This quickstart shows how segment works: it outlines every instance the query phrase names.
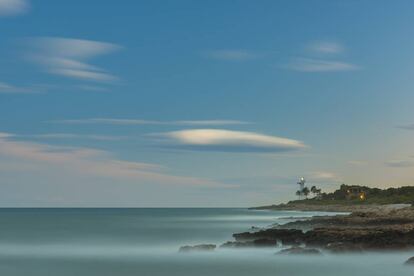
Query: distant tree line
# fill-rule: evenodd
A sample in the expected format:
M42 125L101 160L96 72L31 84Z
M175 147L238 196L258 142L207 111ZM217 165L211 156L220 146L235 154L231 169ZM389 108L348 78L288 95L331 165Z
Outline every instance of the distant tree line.
M357 202L362 201L356 197L350 199L349 195L351 191L359 191L363 193L366 197L363 203L374 204L399 204L401 203L414 204L414 186L405 186L397 188L388 188L384 189L376 188L371 188L366 186L354 185L350 185L342 184L339 189L332 192L323 192L315 186L312 186L310 190L305 186L301 194L298 190L295 195L304 195L307 201L318 200L319 204L322 202L331 202L331 203L344 201L349 202ZM307 198L311 193L313 194L313 198Z
M312 186L310 190L308 187L305 187L301 190L296 191L296 195L300 197L300 196L304 196L307 199L310 193L312 193L314 196L314 198L320 198L321 194L321 189L319 189L315 186Z

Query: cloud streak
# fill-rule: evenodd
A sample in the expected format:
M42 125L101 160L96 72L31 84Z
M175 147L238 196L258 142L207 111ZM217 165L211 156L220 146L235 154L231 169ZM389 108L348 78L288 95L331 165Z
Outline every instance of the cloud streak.
M44 134L27 135L17 136L18 137L26 137L38 139L84 139L91 140L110 141L116 141L128 139L128 137L126 136L122 136L100 135L81 134L69 133L46 133Z
M317 172L313 172L309 175L309 179L312 181L323 182L336 182L341 181L341 178L339 176L332 172L324 171L315 171Z
M22 14L28 11L30 7L29 2L25 0L0 0L0 17L3 16L13 16Z
M398 126L398 128L403 129L410 130L414 130L414 123L410 124L402 125Z
M23 87L17 86L4 82L0 82L0 94L21 94L36 93L34 88L32 87Z
M169 185L178 185L202 187L230 187L223 184L208 180L191 177L172 175L164 172L164 168L155 164L143 163L120 160L112 158L108 152L89 148L71 148L54 146L30 142L18 141L15 140L15 135L7 133L0 133L0 158L10 161L16 161L21 163L24 170L24 165L30 164L41 172L47 172L51 170L58 170L70 173L73 177L86 176L105 178L109 178L121 181L132 181L137 184L142 183L155 183Z
M110 43L96 41L77 39L53 37L42 37L30 39L31 52L29 56L31 60L39 65L46 71L50 73L70 78L99 82L115 82L118 78L99 67L90 64L89 60L99 56L109 54L122 48L118 45Z
M236 131L219 129L190 129L157 134L152 135L160 139L161 145L168 147L187 150L210 151L233 152L256 152L260 153L267 152L271 153L278 152L287 152L305 149L307 146L300 141L257 133Z
M398 168L402 168L413 167L414 165L414 164L413 160L389 160L391 161L386 161L385 164L387 167Z
M127 119L105 118L85 118L87 119L82 119L60 120L50 121L51 123L74 124L96 124L119 125L155 125L190 126L213 126L234 125L238 125L249 124L248 122L233 120L188 120L166 121L151 120L133 119Z
M359 70L359 67L353 64L345 62L332 60L317 59L307 58L295 58L286 66L294 71L307 72L329 72L348 71Z
M283 67L294 71L311 73L332 72L351 71L360 69L360 67L354 64L345 61L339 60L336 57L345 50L344 46L336 42L328 41L319 41L308 45L307 50L307 57L294 57Z
M336 54L340 53L344 51L344 46L336 42L330 41L318 41L320 42L315 42L310 44L308 47L308 49L312 52L322 54Z

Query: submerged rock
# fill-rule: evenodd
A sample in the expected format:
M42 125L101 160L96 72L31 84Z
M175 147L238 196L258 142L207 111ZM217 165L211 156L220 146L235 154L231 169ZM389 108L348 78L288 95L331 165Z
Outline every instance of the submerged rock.
M407 265L413 265L414 267L414 257L412 257L408 259L405 263Z
M294 254L303 255L301 254L308 255L321 255L321 253L318 249L312 248L307 248L295 246L290 248L284 249L277 253L278 254Z
M257 247L272 247L277 245L277 240L272 239L268 239L264 238L265 239L258 239L253 241L254 246Z
M334 243L329 243L325 246L325 250L326 249L333 253L341 253L354 252L352 253L358 252L362 252L363 250L362 246L359 244L339 242L332 242Z
M248 241L267 240L271 240L275 242L279 241L285 245L297 245L301 243L305 234L301 230L291 229L277 229L271 228L273 229L268 229L255 232L248 232L232 234L236 241Z
M179 252L203 252L214 251L216 247L216 245L214 244L198 244L200 245L188 246L190 245L180 247Z
M253 247L274 247L277 245L277 241L276 240L268 239L255 239L257 240L247 241L238 241L232 242L230 241L225 243L221 245L221 247L226 248L234 248Z
M222 248L238 248L253 247L253 242L247 242L229 241L219 246Z

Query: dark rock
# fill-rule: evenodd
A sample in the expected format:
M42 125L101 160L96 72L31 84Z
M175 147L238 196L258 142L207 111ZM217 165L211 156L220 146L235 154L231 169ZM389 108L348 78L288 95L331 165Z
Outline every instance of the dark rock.
M249 246L255 246L255 244L268 244L281 243L285 245L297 246L303 244L309 248L322 248L334 252L349 252L387 250L405 250L414 248L414 208L406 208L395 210L384 207L380 209L378 206L374 208L359 208L363 212L355 212L349 215L326 216L314 217L308 220L291 222L268 229L258 231L233 234L233 236L237 242L228 244L234 247Z
M213 251L216 247L216 245L212 244L199 244L201 245L188 246L184 246L180 247L179 252L198 252Z
M332 242L334 243L329 243L325 246L325 250L326 249L333 253L337 253L358 252L362 252L363 250L362 246L359 244L348 243L338 242Z
M232 242L230 241L223 244L219 247L226 248L237 248L256 247L273 247L277 245L277 241L276 240L266 239L256 239L258 240L248 241L238 241Z
M412 257L408 259L405 263L407 265L414 265L414 257Z
M312 248L296 247L292 247L290 248L284 249L277 253L278 254L298 254L303 255L301 254L308 255L321 255L321 253L318 249Z
M271 228L273 229L268 229L255 232L249 232L232 234L236 241L252 241L262 239L270 240L275 241L280 241L284 245L296 245L301 244L303 240L304 234L301 230L291 229L277 229Z
M222 248L240 248L251 247L253 246L253 242L242 242L234 241L236 242L229 241L219 246Z
M273 247L277 245L277 241L276 240L268 239L258 239L253 241L253 245L256 247Z
M304 241L309 246L324 247L336 251L351 251L374 250L395 250L406 249L414 246L414 232L412 231L407 232L402 230L395 229L373 228L353 228L332 227L328 228L318 228L311 231L307 232Z
M298 246L304 244L308 247L320 248L324 248L333 252L347 252L351 251L356 252L360 251L381 250L398 250L414 248L414 230L407 230L407 228L368 227L364 228L360 227L327 226L319 228L316 228L307 232L294 229L268 229L255 232L248 232L235 234L232 236L236 239L236 243L228 244L232 247L263 246L275 246L279 241L284 245Z

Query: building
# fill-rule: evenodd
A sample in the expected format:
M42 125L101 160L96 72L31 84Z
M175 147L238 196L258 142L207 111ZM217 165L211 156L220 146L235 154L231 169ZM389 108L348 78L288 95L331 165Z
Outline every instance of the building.
M356 199L365 200L367 196L367 192L366 191L363 187L359 186L351 186L343 185L342 184L341 189L345 190L345 196L347 200L352 200Z

